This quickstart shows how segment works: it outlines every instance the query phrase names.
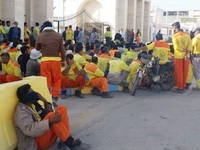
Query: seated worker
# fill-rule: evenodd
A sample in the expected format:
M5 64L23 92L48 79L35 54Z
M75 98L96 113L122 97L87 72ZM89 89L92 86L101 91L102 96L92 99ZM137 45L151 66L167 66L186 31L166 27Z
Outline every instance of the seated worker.
M118 53L118 46L117 45L113 45L112 50L110 50L110 55L112 59L117 51Z
M38 59L42 57L42 53L38 51L35 49L34 49L31 51L30 58L27 63L26 66L26 77L31 76L39 76L40 74L40 62L39 64Z
M129 77L128 75L126 82L127 81L128 84L129 82L129 87L127 88L132 89L133 83L135 80L137 73L138 70L140 66L141 62L141 57L142 53L143 52L139 53L137 59L133 60L131 64L129 65L130 71Z
M30 58L30 54L28 52L29 47L25 46L22 46L21 49L21 53L23 53L19 56L17 62L18 60L18 63L20 66L21 71L23 76L27 75L26 74L26 67L27 63Z
M108 62L112 59L111 58L109 54L108 49L106 47L102 47L101 50L101 55L99 55L98 61L98 65L99 69L103 72L105 72L107 67Z
M113 96L112 96L108 93L109 89L107 80L104 76L104 72L103 72L99 69L97 65L98 63L98 59L96 55L95 54L92 58L92 62L88 64L84 67L84 70L87 74L89 80L87 85L86 86L90 87L94 87L94 89L92 91L93 94L96 95L101 96L103 98L113 98Z
M14 119L14 124L17 137L18 141L18 149L21 150L29 149L30 150L47 149L53 145L57 138L62 142L63 148L67 147L76 149L82 146L80 139L74 140L71 134L67 110L66 106L58 106L54 113L52 107L43 96L36 92L32 90L30 84L25 84L17 89L17 96L19 100L15 110ZM38 102L40 99L44 104L44 109Z
M17 81L21 80L21 73L20 66L15 62L10 60L10 55L7 53L3 53L1 54L2 64L2 74L0 74L0 84L5 83Z
M162 65L166 64L168 61L169 60L170 48L169 44L167 42L163 41L163 38L162 34L157 34L156 37L157 41L153 42L145 47L137 48L135 48L135 51L144 50L153 50L153 54L151 55L158 57L160 59L159 64Z
M7 51L9 53L10 57L10 58L12 61L16 61L18 56L19 56L19 53L21 53L20 50L17 49L18 42L13 42L13 44L11 48ZM12 43L11 42L11 44L12 44Z
M85 79L83 74L81 73L82 69L80 65L74 60L74 58L73 54L71 50L69 50L67 51L66 60L66 66L62 68L62 80L61 84L62 92L61 98L64 99L66 99L66 89L69 88L78 88L75 92L75 96L79 97L80 98L84 98L81 92L85 85Z
M74 61L75 60L82 68L87 64L89 63L82 57L84 56L81 56L83 52L83 46L81 45L77 45L75 49Z
M130 70L127 64L122 60L121 59L121 54L120 52L116 52L114 56L113 60L109 61L109 72L107 77L108 81L110 84L121 85L124 87L124 91L128 90L128 83L125 82L125 81L129 74Z

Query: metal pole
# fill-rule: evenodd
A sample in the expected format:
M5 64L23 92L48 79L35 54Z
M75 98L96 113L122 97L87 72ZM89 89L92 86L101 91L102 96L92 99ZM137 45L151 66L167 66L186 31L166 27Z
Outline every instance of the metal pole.
M58 32L59 34L60 22L60 21L58 21Z

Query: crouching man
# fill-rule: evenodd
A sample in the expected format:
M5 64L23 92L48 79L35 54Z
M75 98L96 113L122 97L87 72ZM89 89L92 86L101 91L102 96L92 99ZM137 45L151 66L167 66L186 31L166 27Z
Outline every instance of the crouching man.
M89 87L93 87L94 89L92 90L92 94L99 96L101 96L103 98L113 98L113 96L108 93L109 90L108 83L107 79L104 77L104 73L99 69L97 65L98 63L98 59L96 55L95 54L92 58L92 62L88 64L84 67L84 71L85 71L87 75L89 80L87 86Z
M39 93L34 92L29 84L27 84L18 88L17 93L18 99L19 97L19 102L16 108L14 117L14 121L16 133L18 140L18 149L21 150L29 149L30 150L43 150L48 148L52 146L58 137L60 139L62 144L67 147L71 149L79 149L81 146L81 141L78 139L75 141L71 135L69 121L66 106L58 106L55 112L51 112L51 104L46 101ZM44 109L39 105L38 100L43 101L45 107Z
M2 74L0 74L0 84L5 83L7 83L21 80L21 73L20 66L15 62L10 60L10 55L7 53L3 53L1 54L2 64Z
M78 88L75 92L75 96L79 97L80 98L84 98L81 92L85 85L85 79L83 73L83 71L81 67L78 62L75 61L74 58L73 52L70 50L67 51L66 60L66 66L62 68L62 80L61 84L62 92L62 96L61 94L62 99L66 99L66 89L69 88Z

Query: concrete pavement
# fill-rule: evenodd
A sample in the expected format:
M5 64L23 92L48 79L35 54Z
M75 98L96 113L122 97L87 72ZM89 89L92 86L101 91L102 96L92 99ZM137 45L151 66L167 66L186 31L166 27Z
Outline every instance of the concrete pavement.
M76 138L80 138L83 142L91 145L93 150L200 150L200 93L189 90L183 94L175 94L171 92L167 92L159 91L159 92L144 90L139 90L134 98L129 94L120 92L118 93L113 93L114 97L113 99L104 99L90 95L86 95L84 99L79 99L73 96L69 97L65 100L59 100L59 104L67 106L71 125L72 135Z

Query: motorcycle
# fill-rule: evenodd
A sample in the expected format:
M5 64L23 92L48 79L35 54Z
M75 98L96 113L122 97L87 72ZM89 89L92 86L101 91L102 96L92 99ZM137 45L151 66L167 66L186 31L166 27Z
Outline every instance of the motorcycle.
M172 89L174 85L175 80L173 70L173 63L172 61L167 63L166 65L159 65L159 58L157 57L155 57L147 53L148 54L144 54L144 52L141 56L141 63L138 70L137 69L137 74L135 80L134 82L133 80L133 86L131 90L132 97L133 96L135 95L137 90L141 84L146 85L146 87L151 88L156 85L159 85L162 90L164 91L168 91Z

